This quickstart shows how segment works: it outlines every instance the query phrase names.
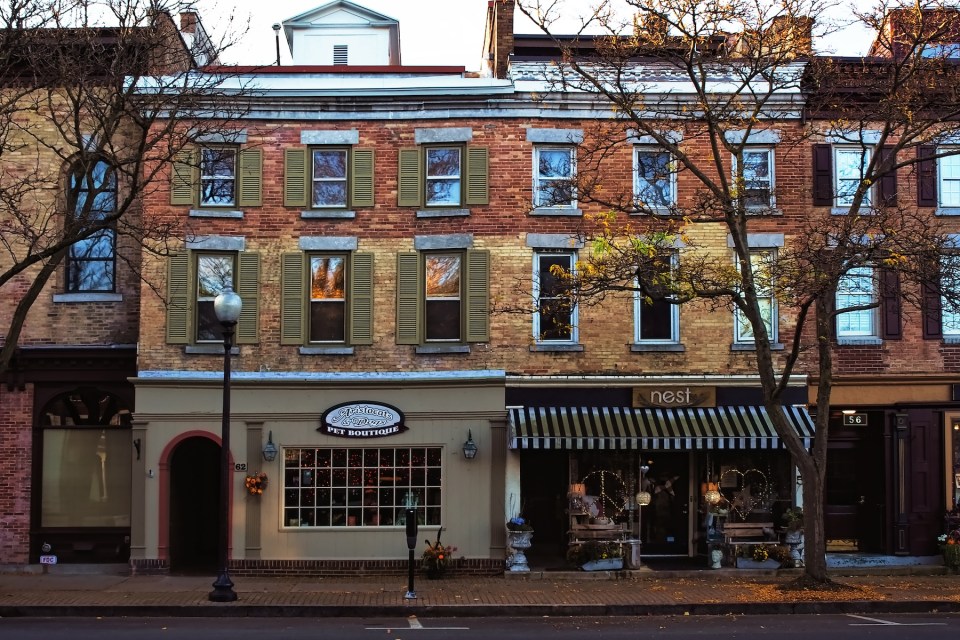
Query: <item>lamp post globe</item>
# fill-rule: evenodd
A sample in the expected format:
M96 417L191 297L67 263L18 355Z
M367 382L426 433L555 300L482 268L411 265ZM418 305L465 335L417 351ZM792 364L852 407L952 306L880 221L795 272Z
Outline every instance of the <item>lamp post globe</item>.
M230 473L230 379L231 375L230 360L235 327L239 319L242 307L242 301L239 295L235 293L230 285L226 285L214 301L214 312L223 329L224 363L223 396L221 436L218 555L219 573L208 596L210 601L219 602L231 602L237 600L237 595L233 588L234 584L230 578L228 569Z

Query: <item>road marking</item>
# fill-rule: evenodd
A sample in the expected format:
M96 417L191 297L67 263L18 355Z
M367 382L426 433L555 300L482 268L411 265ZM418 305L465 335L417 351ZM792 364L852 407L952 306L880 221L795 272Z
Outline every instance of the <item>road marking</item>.
M851 623L850 626L946 626L947 623L933 622L925 623L905 623L886 620L851 614L845 614L849 617L867 621L869 623Z
M410 615L408 619L409 626L411 630L422 630L426 631L439 630L469 630L469 627L424 627L415 615ZM395 627L366 627L365 630L386 630L391 631L397 628Z

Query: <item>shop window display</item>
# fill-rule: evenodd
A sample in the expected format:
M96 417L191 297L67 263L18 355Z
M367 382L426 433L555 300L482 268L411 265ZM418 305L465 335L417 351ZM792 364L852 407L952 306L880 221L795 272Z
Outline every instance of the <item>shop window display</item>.
M441 447L403 447L395 448L284 448L284 527L389 527L403 525L403 511L409 503L417 504L419 524L438 527L441 521L442 453Z

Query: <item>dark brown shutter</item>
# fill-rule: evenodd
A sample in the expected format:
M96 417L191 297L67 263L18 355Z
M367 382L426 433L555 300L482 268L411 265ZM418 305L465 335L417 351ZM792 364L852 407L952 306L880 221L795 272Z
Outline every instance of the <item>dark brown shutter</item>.
M882 323L882 338L886 340L897 340L902 337L900 304L900 287L899 276L897 272L889 269L881 269L879 276Z
M937 191L936 159L934 157L936 154L936 147L932 146L922 146L918 148L918 179L917 206L936 207L938 198Z
M879 179L877 196L879 207L895 207L897 203L897 178L895 170L891 170ZM882 166L889 159L891 165L895 165L896 161L896 155L893 146L884 146L879 149L879 166Z
M831 145L825 144L813 145L813 206L833 206L832 149Z
M941 301L939 287L935 284L931 282L923 282L922 287L923 296L922 305L922 327L924 339L940 339L942 336L942 324Z

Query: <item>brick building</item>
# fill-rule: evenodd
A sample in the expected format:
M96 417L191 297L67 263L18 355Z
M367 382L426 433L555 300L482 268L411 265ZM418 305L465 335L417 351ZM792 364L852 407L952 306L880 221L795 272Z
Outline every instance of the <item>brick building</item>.
M220 139L200 141L144 205L152 217L190 218L194 234L172 260L146 262L147 279L168 293L166 309L144 290L134 439L142 442L144 456L134 464L134 494L144 496L133 518L132 562L142 569L176 569L211 558L211 524L185 521L186 513L214 512L215 491L202 490L201 469L215 468L223 349L209 301L228 282L244 299L234 360L233 459L240 470L266 472L271 486L262 496L242 496L241 472L231 486L231 553L236 571L273 571L295 560L299 571L323 571L398 568L406 554L397 518L410 493L418 498L424 529L445 526L444 540L457 546L473 570L500 570L504 553L503 518L522 509L537 525L537 547L562 558L570 525L563 503L569 484L583 481L589 492L617 494L615 529L629 535L641 459L653 469L645 480L671 497L645 540L655 552L690 555L702 550L703 526L688 502L700 500L699 485L709 468L729 484L747 471L767 502L793 503L790 462L764 417L746 336L735 336L733 314L693 308L671 316L648 334L633 296L614 296L599 307L532 313L530 296L546 297L551 265L573 266L582 222L602 208L543 195L568 175L579 146L610 113L573 95L559 95L547 105L535 97L542 87L494 2L488 29L496 24L503 40L490 48L514 50L509 77L472 77L459 68L395 66L385 45L379 65L351 65L351 41L343 33L303 52L304 30L392 28L388 18L339 1L284 22L286 41L293 44L293 66L250 70L259 92L237 132ZM784 95L777 110L777 133L764 135L777 167L777 215L758 219L750 241L775 250L808 208L803 179L810 148L790 143L801 136L797 95ZM384 406L407 428L357 445L328 421L343 407L349 412ZM630 191L634 162L643 140L618 145L606 166L611 183ZM727 252L727 233L718 225L702 225L693 232L703 244ZM631 422L619 439L607 437L605 417L612 412ZM800 406L789 415L809 438L809 417ZM677 197L691 197L693 178L677 176ZM480 447L476 459L463 459L460 449L469 437ZM276 460L265 461L260 453L269 440L282 451ZM807 399L802 376L790 392L798 405ZM225 175L215 176L215 160L227 157Z
M238 572L319 572L396 570L404 565L403 507L416 501L423 538L444 527L443 541L457 546L469 571L499 572L506 552L503 520L521 510L536 525L535 550L560 559L583 517L610 518L601 535L642 539L646 553L691 556L703 553L712 525L704 491L713 482L743 518L773 520L798 497L794 467L763 412L751 335L734 312L702 304L649 306L633 294L611 295L601 304L572 308L551 300L551 267L575 266L585 222L605 207L563 191L583 150L611 120L608 107L574 91L550 93L543 71L557 49L541 37L514 35L512 2L490 2L486 27L490 69L479 77L456 67L399 65L397 21L342 0L284 21L283 34L294 55L292 66L231 70L237 85L252 84L258 91L242 99L245 116L228 130L196 138L142 203L152 221L186 223L190 232L169 258L143 255L143 283L131 297L129 344L137 343L136 369L109 370L134 416L129 425L129 525L108 532L129 536L130 563L139 572L211 568L216 557L223 348L212 300L229 284L244 300L232 360L230 568ZM889 333L837 339L840 369L831 462L845 493L830 495L828 537L870 551L927 554L931 514L943 507L950 464L942 438L954 425L951 344L891 318L870 324ZM750 249L775 255L819 206L811 172L822 140L809 141L800 90L777 92L764 125L748 140L760 207L748 226ZM598 167L606 189L630 196L655 186L665 208L694 198L698 181L689 173L657 174L664 157L655 141L625 131ZM794 428L810 440L808 369L798 370L785 395ZM4 406L20 407L16 424L41 426L27 380L0 390ZM719 257L731 253L725 225L708 221L690 230L690 239ZM6 546L9 562L23 562L24 504L35 491L10 506L21 535ZM771 342L777 352L790 335L792 320L771 302ZM671 132L692 156L707 155L690 123ZM908 491L931 491L928 501L895 515L892 507ZM243 479L257 472L269 478L263 494L247 495ZM843 409L865 417L868 428L843 429ZM28 458L36 447L21 427L14 442ZM883 504L858 519L860 496ZM650 493L651 505L639 511L633 496L640 488ZM926 457L903 465L918 437ZM921 490L913 481L895 488L895 478L930 477ZM682 84L668 77L660 89L666 93ZM467 441L479 447L475 459L465 455ZM584 515L571 514L570 491ZM918 522L905 534L904 518Z
M47 548L65 562L127 562L130 553L130 419L134 406L134 390L128 379L136 373L136 348L139 332L140 281L137 272L142 248L131 232L141 223L138 204L127 200L129 181L120 175L138 160L124 154L139 137L134 123L111 108L127 104L110 82L152 71L182 69L194 65L192 53L203 51L202 28L193 22L184 34L170 15L160 13L137 28L4 30L4 98L3 207L0 213L5 242L0 269L12 278L3 281L0 348L13 351L10 363L0 375L1 452L0 470L10 481L0 500L0 565L36 563ZM75 242L78 226L112 217L119 212L124 218ZM18 333L20 308L35 295Z

